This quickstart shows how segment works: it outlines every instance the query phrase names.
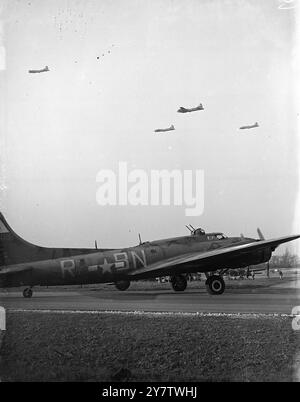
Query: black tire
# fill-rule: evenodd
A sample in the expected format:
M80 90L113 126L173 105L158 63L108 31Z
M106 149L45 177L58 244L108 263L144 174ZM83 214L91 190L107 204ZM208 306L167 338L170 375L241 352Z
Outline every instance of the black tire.
M219 275L211 275L206 281L206 288L208 292L209 293L213 295L218 295L223 294L223 293L225 289L225 283L223 278Z
M187 286L187 282L186 278L182 275L179 275L171 277L171 282L173 290L177 292L179 291L183 291L185 290Z
M115 281L115 285L118 290L123 291L127 290L128 289L130 285L130 281L124 280L116 282Z
M31 288L27 288L25 289L24 289L23 293L23 297L26 298L31 298L33 293L33 292Z

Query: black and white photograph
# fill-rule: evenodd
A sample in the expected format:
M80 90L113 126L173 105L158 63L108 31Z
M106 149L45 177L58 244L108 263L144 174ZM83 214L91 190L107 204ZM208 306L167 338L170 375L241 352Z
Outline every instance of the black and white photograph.
M182 397L200 399L200 382L300 382L300 173L299 164L300 0L1 0L0 5L0 383L96 383L99 398Z

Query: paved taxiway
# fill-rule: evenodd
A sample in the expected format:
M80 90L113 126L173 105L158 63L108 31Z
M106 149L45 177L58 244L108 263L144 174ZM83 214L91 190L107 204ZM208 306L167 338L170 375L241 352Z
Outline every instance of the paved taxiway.
M48 289L41 291L37 290L31 299L24 299L21 292L0 292L0 302L3 307L10 310L63 310L106 311L132 311L202 313L226 313L291 314L292 307L300 305L300 288L292 286L286 287L271 286L266 288L244 289L227 289L223 295L215 296L207 294L204 288L196 289L188 289L184 292L175 293L171 289L149 290L128 290L124 292L120 292L113 289L98 290L94 289L58 290L52 291Z

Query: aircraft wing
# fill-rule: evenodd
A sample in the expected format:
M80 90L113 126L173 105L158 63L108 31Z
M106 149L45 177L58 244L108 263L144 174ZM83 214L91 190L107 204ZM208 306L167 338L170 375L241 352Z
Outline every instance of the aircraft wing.
M215 258L216 264L220 257L233 257L244 253L244 254L252 251L262 249L266 247L270 247L274 249L281 244L298 238L300 237L300 235L295 235L293 236L288 236L267 240L260 240L250 243L216 249L204 252L196 252L184 254L154 263L138 269L137 269L129 274L133 278L142 274L153 273L153 276L157 276L169 269L177 267L179 268L194 262L198 261L204 264L207 262L211 263Z

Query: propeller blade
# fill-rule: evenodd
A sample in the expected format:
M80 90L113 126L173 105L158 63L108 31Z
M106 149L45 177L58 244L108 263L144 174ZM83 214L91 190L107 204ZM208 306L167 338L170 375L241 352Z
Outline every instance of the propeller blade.
M265 240L265 239L260 229L258 228L257 227L257 232L259 236L260 241L261 240Z

